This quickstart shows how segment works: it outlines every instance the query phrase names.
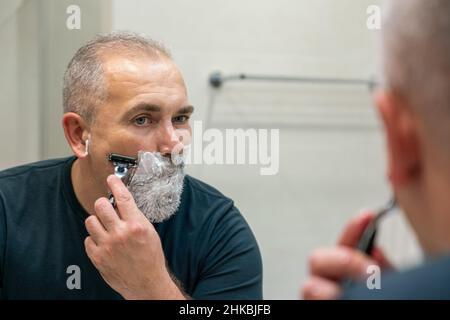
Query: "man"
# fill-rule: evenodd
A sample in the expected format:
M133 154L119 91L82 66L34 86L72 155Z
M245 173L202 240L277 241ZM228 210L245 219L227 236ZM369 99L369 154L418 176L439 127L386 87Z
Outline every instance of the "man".
M129 33L115 33L98 37L79 49L68 66L64 79L64 114L62 122L66 138L75 157L45 161L10 169L0 173L0 275L3 298L10 299L186 299L262 299L262 270L260 253L252 232L232 201L211 187L183 173L182 165L176 164L171 156L181 150L182 132L190 132L189 118L193 111L188 99L182 75L162 46L141 36ZM140 159L140 163L128 190L121 179L113 175L114 167L107 157L113 153ZM107 199L110 191L113 195L116 207ZM149 170L155 164L158 170Z
M305 299L333 299L339 297L350 299L450 299L450 146L448 142L450 135L450 0L391 0L384 13L383 37L384 87L376 95L376 100L385 130L387 144L389 179L393 190L400 205L410 222L427 257L425 264L414 269L399 273L382 272L381 290L370 290L364 283L343 292L341 283L346 279L363 279L369 266L377 264L386 265L380 250L374 250L374 254L370 257L354 249L364 229L373 218L373 214L363 214L352 221L343 233L337 247L316 250L310 257L311 275L302 290Z

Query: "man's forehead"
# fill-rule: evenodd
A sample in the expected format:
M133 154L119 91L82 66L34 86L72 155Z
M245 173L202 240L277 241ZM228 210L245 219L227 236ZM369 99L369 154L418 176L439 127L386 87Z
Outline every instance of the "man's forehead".
M102 68L105 76L109 81L119 81L128 78L144 78L149 79L165 74L165 75L170 74L174 76L181 76L180 72L173 62L169 58L157 57L153 58L144 56L140 57L131 57L116 55L112 56L103 57L103 64Z
M152 105L160 107L164 110L173 110L184 107L189 105L185 84L181 74L176 66L170 59L163 57L158 58L146 57L133 57L115 55L104 58L102 66L108 93L108 110L115 106L119 113L130 111L138 105Z
M186 88L181 74L176 65L169 58L161 58L135 57L111 56L103 64L103 70L109 99L128 99L133 97L134 95L153 91L160 91L161 87L166 92L172 92L176 95L186 95Z

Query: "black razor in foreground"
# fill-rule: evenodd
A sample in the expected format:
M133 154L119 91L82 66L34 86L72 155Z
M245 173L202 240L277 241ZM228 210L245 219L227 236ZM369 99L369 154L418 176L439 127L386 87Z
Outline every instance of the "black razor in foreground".
M368 225L365 229L358 243L356 248L366 254L370 256L372 252L374 245L379 224L382 218L397 207L397 202L395 196L392 196L388 203L384 207L377 211L375 217ZM345 279L343 282L343 290L348 289L354 282L350 279Z
M138 163L136 158L126 156L114 153L108 154L108 160L113 163L114 169L114 175L120 178L127 187L131 181ZM114 197L112 193L109 193L109 200L112 205L115 209L116 203Z
M379 222L385 215L391 211L396 208L396 200L393 196L386 205L382 209L377 212L375 217L372 221L366 228L363 234L358 243L357 248L358 249L368 255L371 255L375 240Z

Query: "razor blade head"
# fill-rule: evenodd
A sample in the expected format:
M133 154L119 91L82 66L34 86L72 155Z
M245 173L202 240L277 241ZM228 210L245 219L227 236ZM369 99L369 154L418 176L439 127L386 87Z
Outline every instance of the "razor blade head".
M130 157L114 153L112 153L108 156L108 160L113 163L114 169L114 174L118 177L122 179L126 177L128 175L130 168L133 168L137 166L137 159Z
M116 163L119 164L131 166L136 166L137 164L137 159L135 158L122 155L114 153L110 153L112 154L109 154L108 159L109 161L113 162L114 165Z

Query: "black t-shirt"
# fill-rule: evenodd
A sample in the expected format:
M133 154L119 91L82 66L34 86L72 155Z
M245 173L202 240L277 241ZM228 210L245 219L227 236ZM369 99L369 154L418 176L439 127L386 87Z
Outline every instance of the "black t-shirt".
M6 170L0 173L0 278L1 296L5 299L122 299L120 295L108 286L87 256L83 242L88 235L83 221L89 216L77 200L71 181L71 167L76 158L48 160ZM155 226L160 237L169 269L181 283L186 293L195 299L262 299L262 266L259 248L250 228L232 201L213 188L191 177L186 175L180 206L176 214L166 221ZM76 271L72 266L78 269L80 290L69 283L69 277L75 275Z

